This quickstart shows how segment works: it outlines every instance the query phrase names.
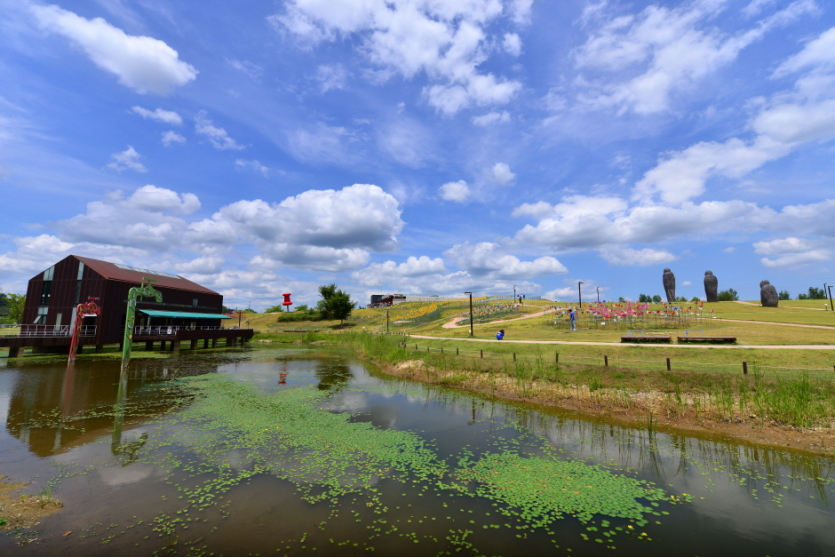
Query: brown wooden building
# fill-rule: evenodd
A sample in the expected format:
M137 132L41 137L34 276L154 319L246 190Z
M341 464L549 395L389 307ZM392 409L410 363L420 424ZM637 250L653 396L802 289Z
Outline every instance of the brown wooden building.
M95 326L94 338L84 338L81 344L94 344L100 347L105 344L122 343L129 289L141 284L143 278L154 279L153 286L162 293L163 302L142 298L137 300L136 327L167 327L196 330L219 327L226 316L222 315L223 295L176 275L78 256L71 255L29 280L23 321L24 327L43 326L51 331L63 330L74 324L75 307L93 297L98 298L97 303L101 309L99 317L89 316L84 318L84 326Z

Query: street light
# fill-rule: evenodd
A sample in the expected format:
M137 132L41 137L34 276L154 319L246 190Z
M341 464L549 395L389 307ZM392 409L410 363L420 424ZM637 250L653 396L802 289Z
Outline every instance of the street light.
M599 286L597 288L597 293L598 303L600 303Z
M826 298L827 295L827 283L824 283L824 294Z
M464 293L469 295L470 315L470 335L472 338L473 334L473 313L472 296L472 292L466 292Z
M581 310L582 308L582 301L581 286L579 285L583 284L583 281L578 281L578 288L579 306Z
M831 311L835 311L835 307L833 307L832 290L833 285L829 285L828 288L829 297L830 303Z
M518 285L513 285L514 292L513 296L514 304L516 301L516 286Z

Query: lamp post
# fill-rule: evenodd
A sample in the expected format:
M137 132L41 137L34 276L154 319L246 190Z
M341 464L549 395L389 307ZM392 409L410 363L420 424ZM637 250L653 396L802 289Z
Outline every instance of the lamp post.
M513 296L514 304L516 301L516 286L518 285L513 285L513 288L514 292Z
M470 336L472 337L474 332L473 329L473 313L472 296L472 292L466 292L464 293L469 295L470 317Z
M828 288L829 297L830 303L831 311L835 311L835 307L833 307L832 289L833 285L829 285Z
M583 281L578 281L578 288L579 306L581 310L582 308L582 299L581 288L581 284L583 284Z
M827 295L827 283L824 283L824 294L826 298Z
M598 303L600 303L599 286L595 288L597 288L597 293Z

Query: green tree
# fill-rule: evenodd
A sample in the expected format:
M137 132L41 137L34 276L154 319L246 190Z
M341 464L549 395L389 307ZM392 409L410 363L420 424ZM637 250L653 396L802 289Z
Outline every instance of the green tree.
M17 294L8 294L7 296L9 311L8 320L13 323L21 323L23 319L23 315L25 306L26 296Z
M701 301L699 297L694 297L689 301L692 302L699 302Z
M331 317L328 310L328 302L338 289L335 283L332 283L328 285L323 285L318 288L321 298L317 303L317 309L323 314L323 318L327 319Z
M718 301L738 301L739 297L738 292L732 288L719 292L717 297Z
M305 312L309 311L309 309L308 305L304 304L299 304L301 305L296 306L295 311L300 312Z
M783 290L778 293L778 299L781 300L789 300L791 299L790 294L787 290Z
M827 298L826 294L822 288L818 288L810 286L808 290L808 294L799 294L797 298L798 300L811 299L825 299Z
M332 318L340 320L340 325L344 324L344 319L350 316L351 313L354 308L354 303L350 298L349 294L341 290L336 290L330 297L327 302L327 312Z
M686 297L679 296L675 298L675 302L680 303L685 303L689 300L686 299Z
M641 303L648 303L652 301L651 297L643 293L639 295L638 301Z
M654 295L651 300L652 302L657 303L661 303L662 299L660 295Z

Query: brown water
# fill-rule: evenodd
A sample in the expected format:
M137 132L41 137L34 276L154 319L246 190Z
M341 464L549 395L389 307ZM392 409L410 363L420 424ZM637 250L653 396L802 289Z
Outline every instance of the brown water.
M345 354L296 348L187 353L166 359L135 360L128 376L120 376L118 360L81 360L68 369L65 363L0 362L0 471L14 481L30 480L29 494L48 489L65 507L31 531L0 534L0 555L41 555L180 554L184 555L329 554L436 555L443 552L486 555L596 555L602 552L627 555L835 555L833 460L720 441L625 428L557 412L504 404L464 393L386 378ZM652 482L673 496L692 495L691 503L676 505L660 503L646 525L598 516L588 525L569 515L542 528L532 527L521 509L487 497L453 492L430 482L382 474L332 500L311 503L301 496L323 479L313 475L292 479L274 471L295 467L294 455L248 446L246 428L236 430L221 452L200 452L219 433L217 423L202 431L196 411L202 400L179 381L186 376L221 375L256 388L260 396L273 397L311 385L325 395L314 412L349 413L351 423L369 423L378 431L406 431L452 468L465 450L477 457L510 449L521 454L602 464L621 475ZM189 501L189 490L229 474L248 477L213 491L213 503L203 508ZM223 415L233 423L235 407ZM337 483L348 485L352 480L341 475ZM604 529L617 534L602 540Z

